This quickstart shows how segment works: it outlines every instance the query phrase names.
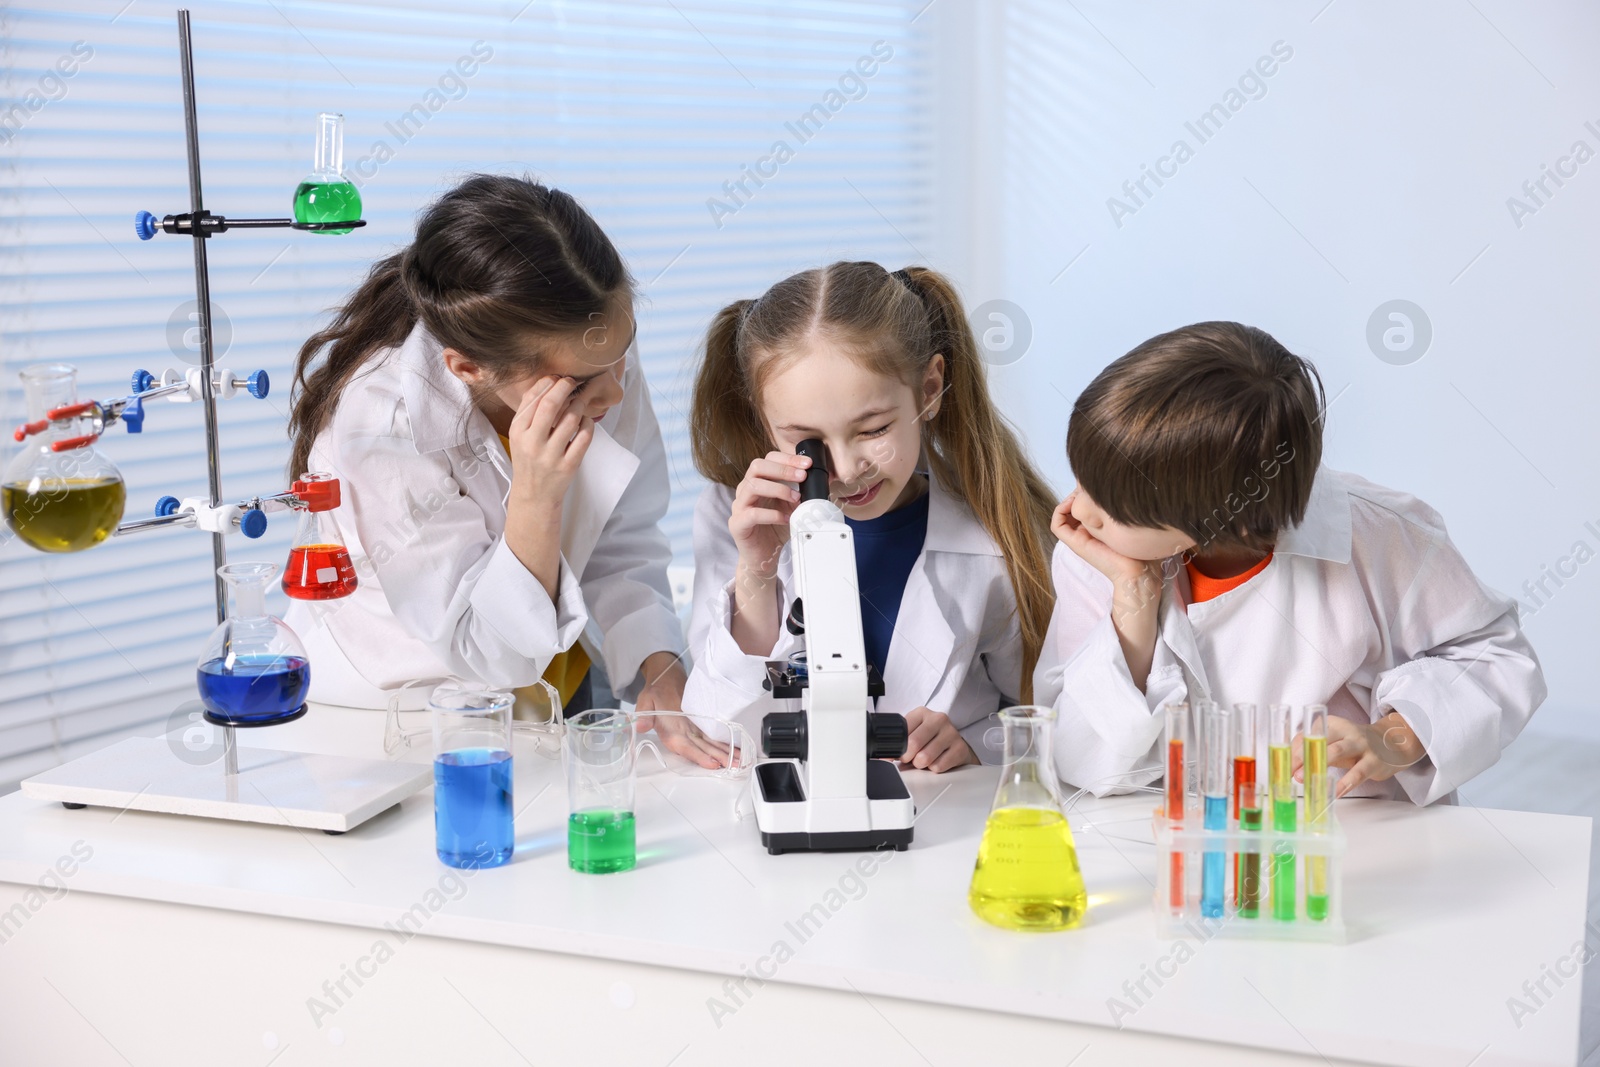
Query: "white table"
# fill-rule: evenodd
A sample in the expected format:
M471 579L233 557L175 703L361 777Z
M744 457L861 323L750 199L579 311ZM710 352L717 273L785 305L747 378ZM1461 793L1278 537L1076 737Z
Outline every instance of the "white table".
M1152 933L1154 862L1147 795L1082 804L1072 815L1092 909L1082 930L1031 936L990 928L971 915L964 897L996 770L907 774L922 813L911 852L881 857L838 854L767 856L752 821L733 819L734 784L654 773L640 778L639 868L596 878L566 869L560 764L519 750L516 772L518 851L511 865L461 878L433 857L430 790L345 835L94 808L72 811L12 794L0 800L0 1063L96 1065L383 1063L566 1064L954 1064L1013 1060L1045 1064L1373 1062L1434 1065L1565 1064L1576 1062L1581 976L1552 980L1535 1011L1514 1021L1507 999L1520 996L1583 941L1590 825L1571 816L1345 801L1347 945L1161 940ZM303 721L242 737L245 745L381 756L381 715L316 707Z

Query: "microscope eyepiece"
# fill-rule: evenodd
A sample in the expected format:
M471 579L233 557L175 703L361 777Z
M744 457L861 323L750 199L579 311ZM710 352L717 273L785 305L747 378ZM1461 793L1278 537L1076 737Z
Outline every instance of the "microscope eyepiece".
M818 499L826 500L829 496L829 474L825 444L819 439L806 439L796 446L796 454L810 458L812 463L800 488L802 502Z

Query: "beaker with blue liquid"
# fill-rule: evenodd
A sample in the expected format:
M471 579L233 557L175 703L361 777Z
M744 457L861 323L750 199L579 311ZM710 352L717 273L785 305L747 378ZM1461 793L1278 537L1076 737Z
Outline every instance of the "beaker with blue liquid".
M511 733L513 695L504 691L447 683L436 688L429 702L434 744L436 850L439 860L452 867L474 869L501 866L511 859L514 844Z
M217 572L227 586L228 615L209 638L197 664L197 687L209 721L220 726L250 727L272 725L299 718L305 711L311 671L304 648L295 633L281 619L266 613L265 592L278 572L276 564L253 562L223 565Z

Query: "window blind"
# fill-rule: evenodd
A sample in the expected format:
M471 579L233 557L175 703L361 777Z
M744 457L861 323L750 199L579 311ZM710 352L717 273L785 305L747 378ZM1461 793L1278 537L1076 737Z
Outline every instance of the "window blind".
M287 215L294 186L310 170L316 112L346 115L345 171L360 186L368 227L340 237L270 230L230 232L209 242L219 367L270 372L272 396L219 402L225 497L282 490L289 375L297 349L377 258L408 242L416 211L462 176L477 170L529 174L576 194L618 244L640 285L640 351L668 449L675 496L665 523L679 563L689 563L692 507L700 486L687 451L687 399L698 340L716 309L793 271L847 257L918 262L934 230L929 117L919 104L932 77L923 0L805 4L673 2L199 3L191 5L206 207L227 216ZM123 396L132 369L181 369L199 361L191 330L192 252L187 237L135 238L132 213L188 210L175 23L170 7L109 2L0 7L0 372L6 428L24 417L17 371L32 361L65 361L80 368L80 397ZM129 732L155 733L193 692L195 657L214 622L208 537L192 530L122 536L75 556L43 556L8 536L0 551L0 788ZM198 406L154 402L138 438L114 428L100 445L127 478L129 517L148 514L158 496L204 493L204 431ZM293 522L278 516L261 540L229 537L229 558L283 561Z

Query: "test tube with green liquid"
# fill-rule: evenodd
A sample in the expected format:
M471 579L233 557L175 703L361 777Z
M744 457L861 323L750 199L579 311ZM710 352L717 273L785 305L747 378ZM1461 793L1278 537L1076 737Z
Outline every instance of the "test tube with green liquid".
M1326 833L1329 827L1329 774L1327 760L1327 709L1325 705L1313 704L1306 707L1306 726L1304 734L1304 774L1307 829L1315 833ZM1306 912L1309 920L1326 921L1328 914L1328 859L1324 856L1309 856L1307 860Z
M1277 833L1294 833L1297 828L1297 806L1291 769L1293 726L1293 708L1287 704L1272 704L1270 708L1268 732L1269 781L1273 828ZM1272 862L1272 905L1274 919L1290 921L1296 918L1296 855L1292 848L1280 843L1274 847Z

